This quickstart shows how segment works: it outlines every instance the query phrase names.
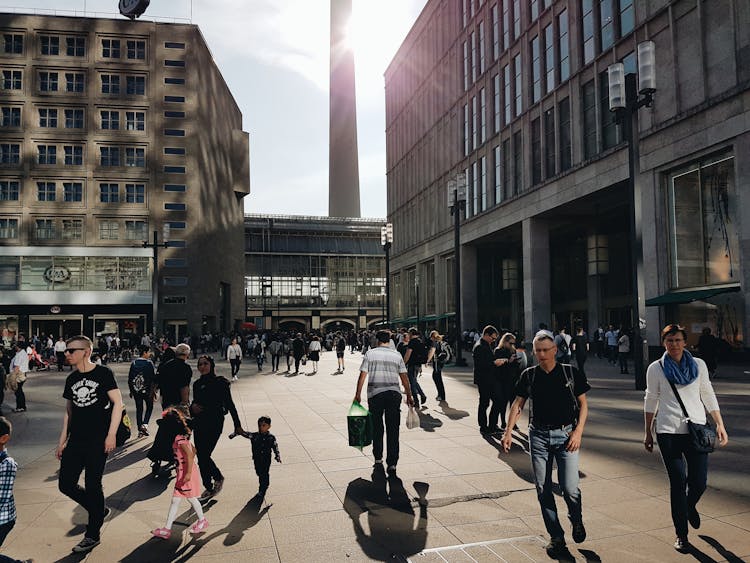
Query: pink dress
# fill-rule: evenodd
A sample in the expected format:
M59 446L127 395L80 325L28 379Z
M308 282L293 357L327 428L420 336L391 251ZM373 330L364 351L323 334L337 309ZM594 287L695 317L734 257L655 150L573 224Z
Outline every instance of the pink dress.
M177 435L173 443L173 449L177 462L177 472L174 492L173 496L187 498L192 498L199 497L201 485L200 473L196 462L198 458L194 457L194 461L190 480L185 483L185 475L187 467L187 461L186 456L181 446L184 442L188 444L195 455L195 450L188 437L183 435Z

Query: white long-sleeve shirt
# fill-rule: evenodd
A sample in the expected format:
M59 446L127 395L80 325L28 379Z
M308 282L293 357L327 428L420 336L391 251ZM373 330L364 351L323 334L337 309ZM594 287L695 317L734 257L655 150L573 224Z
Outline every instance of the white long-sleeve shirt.
M657 434L663 433L672 434L688 434L687 422L678 401L663 371L659 361L654 361L648 368L646 376L647 384L644 401L644 410L648 413L656 413L655 429ZM706 411L720 411L719 406L708 375L708 371L705 362L699 358L693 358L698 366L699 377L688 385L675 384L691 421L697 424L706 424Z
M22 373L27 373L29 370L29 356L25 350L19 350L12 359L10 365L10 369L11 373L17 366Z

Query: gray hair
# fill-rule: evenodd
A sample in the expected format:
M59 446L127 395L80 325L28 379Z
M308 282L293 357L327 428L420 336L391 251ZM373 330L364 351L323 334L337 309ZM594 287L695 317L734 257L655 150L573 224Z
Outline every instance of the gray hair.
M532 345L536 345L537 342L544 340L551 340L554 344L554 336L550 331L546 330L539 330L535 335L533 339Z
M181 343L174 347L175 355L178 356L189 356L191 350L190 346L184 343Z

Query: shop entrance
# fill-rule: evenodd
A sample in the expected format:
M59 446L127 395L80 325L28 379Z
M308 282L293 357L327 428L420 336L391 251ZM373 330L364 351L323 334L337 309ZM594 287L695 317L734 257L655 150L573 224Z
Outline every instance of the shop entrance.
M166 328L166 334L169 341L174 343L175 345L180 343L187 333L187 321L183 320L169 320L165 322Z
M52 335L56 338L61 335L66 339L73 336L83 334L83 315L71 315L62 317L58 315L42 315L38 316L29 316L29 334L40 336L43 334Z

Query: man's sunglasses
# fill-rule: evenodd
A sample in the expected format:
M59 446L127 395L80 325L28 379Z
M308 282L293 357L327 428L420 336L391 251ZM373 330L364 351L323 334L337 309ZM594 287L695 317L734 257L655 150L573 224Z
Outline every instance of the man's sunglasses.
M86 349L82 348L67 348L64 352L68 354L71 354L76 351L82 351Z

